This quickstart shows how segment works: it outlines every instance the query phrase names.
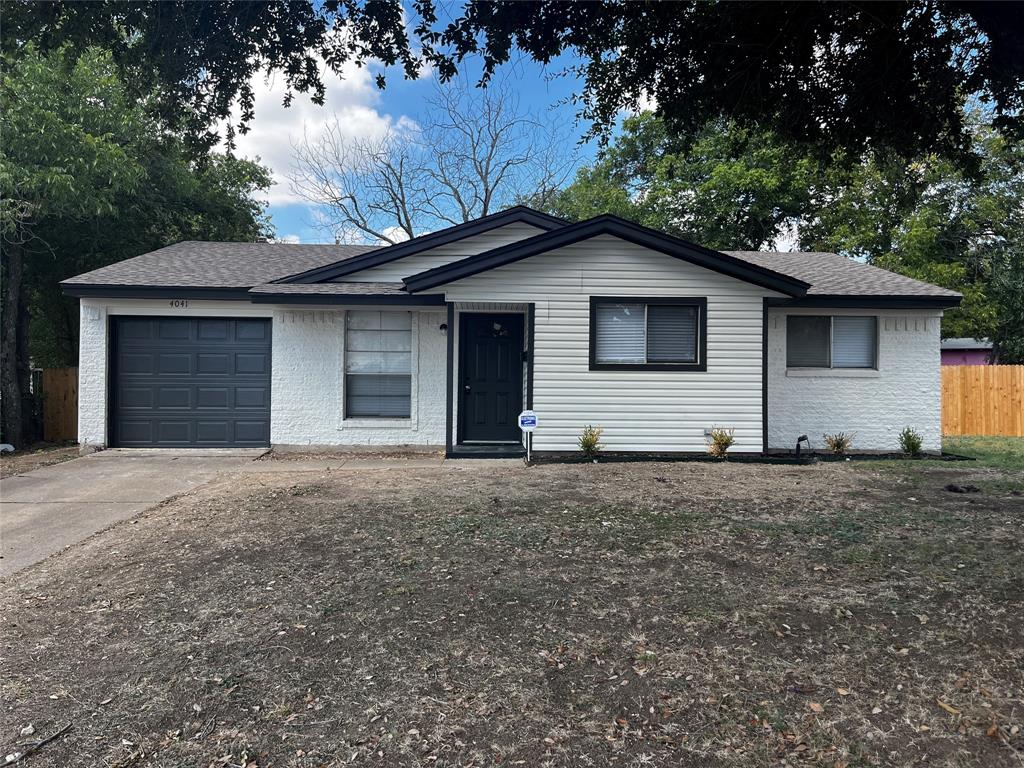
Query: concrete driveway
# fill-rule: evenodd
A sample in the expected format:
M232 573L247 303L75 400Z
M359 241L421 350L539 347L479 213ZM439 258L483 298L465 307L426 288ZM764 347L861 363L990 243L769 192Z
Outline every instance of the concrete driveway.
M129 451L109 450L4 479L0 483L0 578L37 562L115 523L132 517L167 498L190 490L227 471L237 471L263 453L263 449L245 450L200 450L178 451L159 449Z

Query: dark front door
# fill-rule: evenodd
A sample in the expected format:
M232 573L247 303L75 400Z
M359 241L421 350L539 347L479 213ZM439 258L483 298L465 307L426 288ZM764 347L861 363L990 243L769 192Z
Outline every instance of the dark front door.
M460 356L459 379L461 394L459 414L460 442L519 442L521 438L517 420L523 401L523 364L524 330L523 315L517 314L462 313L460 317Z
M271 374L271 323L269 319L151 317L147 316L125 316L112 318L111 397L111 445L125 447L260 447L269 445Z

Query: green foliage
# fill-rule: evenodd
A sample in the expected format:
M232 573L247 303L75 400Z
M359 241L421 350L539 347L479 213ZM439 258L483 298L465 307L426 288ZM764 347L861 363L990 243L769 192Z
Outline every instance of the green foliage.
M970 172L934 154L909 163L890 154L878 153L854 160L838 152L828 157L785 142L770 132L749 130L734 123L712 121L691 144L674 136L663 121L646 112L625 120L622 133L591 166L581 169L573 183L541 204L554 214L576 220L610 212L719 250L771 249L784 236L796 237L802 250L834 251L911 277L957 290L965 296L961 307L944 313L943 336L998 338L1004 363L1024 359L1024 268L1019 244L1024 238L1024 145L1011 142L975 114Z
M710 122L691 145L669 134L663 122L648 112L626 119L621 136L605 150L593 166L582 169L569 187L549 199L546 207L558 216L579 220L608 211L712 248L742 250L773 246L781 230L796 219L809 204L816 164L790 146L783 144L771 132L751 130L720 121Z
M902 452L909 456L914 457L920 454L923 443L922 437L916 430L907 425L899 434L899 442Z
M715 458L726 459L728 450L734 443L734 432L733 428L716 427L712 428L707 437L708 453Z
M2 97L3 143L0 176L4 205L0 215L6 241L25 244L25 294L30 315L30 349L35 366L73 365L77 359L78 301L62 295L58 282L65 278L186 239L245 240L264 239L272 232L261 203L253 197L272 183L268 171L256 164L218 153L193 154L180 136L166 130L129 94L109 53L90 48L77 58L59 50L43 56L30 45L19 59L5 58Z
M974 114L973 146L974 169L970 172L932 154L910 163L891 157L879 157L852 165L839 165L827 170L827 183L799 229L802 247L833 251L864 259L880 267L960 291L965 296L960 308L945 312L942 335L960 337L1021 336L1006 327L1012 312L1013 259L1013 250L1024 236L1024 146L1009 141ZM1017 294L1024 290L1017 271Z
M585 458L590 459L596 459L603 446L600 441L601 436L604 428L587 425L578 439L578 445Z
M242 125L253 119L253 77L264 71L285 79L290 94L304 91L320 104L324 94L322 72L381 62L413 80L428 62L445 83L474 57L482 63L485 80L520 51L545 65L569 50L581 60L577 68L583 79L582 114L607 136L625 109L635 111L651 98L677 134L694 140L710 119L766 126L784 138L859 154L866 147L888 147L909 158L928 150L961 156L970 140L960 108L965 94L977 94L993 105L1002 127L1019 132L1024 91L1024 32L1014 3L894 3L722 2L632 3L610 0L576 3L552 0L524 3L467 2L452 14L435 0L376 0L209 2L62 1L4 3L3 50L16 51L31 39L48 48L72 45L78 52L92 45L110 49L135 91L150 98L150 109L170 126L186 126L191 137L210 146L218 122L232 117L232 105L239 104Z
M851 447L855 433L838 432L833 434L827 434L823 435L823 439L827 448L833 455L840 456L845 455Z

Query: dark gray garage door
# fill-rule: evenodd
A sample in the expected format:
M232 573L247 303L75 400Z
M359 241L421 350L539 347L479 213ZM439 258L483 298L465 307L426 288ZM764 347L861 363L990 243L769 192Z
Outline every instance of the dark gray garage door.
M270 413L271 331L269 319L130 317L114 317L112 324L112 361L111 443L121 447L256 447L269 445Z

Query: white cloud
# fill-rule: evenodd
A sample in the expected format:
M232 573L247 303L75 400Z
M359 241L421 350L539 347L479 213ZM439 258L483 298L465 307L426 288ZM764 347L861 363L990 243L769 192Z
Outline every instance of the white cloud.
M276 242L288 244L301 244L301 237L297 234L288 234L281 237L275 239L275 243Z
M272 170L275 182L268 192L268 201L272 206L302 201L290 188L288 174L292 167L293 144L302 139L304 131L311 137L316 137L335 116L347 135L371 138L382 136L408 119L403 117L396 119L377 110L381 95L373 81L373 74L368 68L345 64L340 76L325 67L322 73L325 89L325 101L323 106L314 105L307 94L296 94L290 107L283 106L286 89L285 78L280 74L270 77L260 74L253 78L252 84L255 95L255 115L248 133L236 137L236 154L253 159L258 158ZM237 124L237 111L234 117Z

